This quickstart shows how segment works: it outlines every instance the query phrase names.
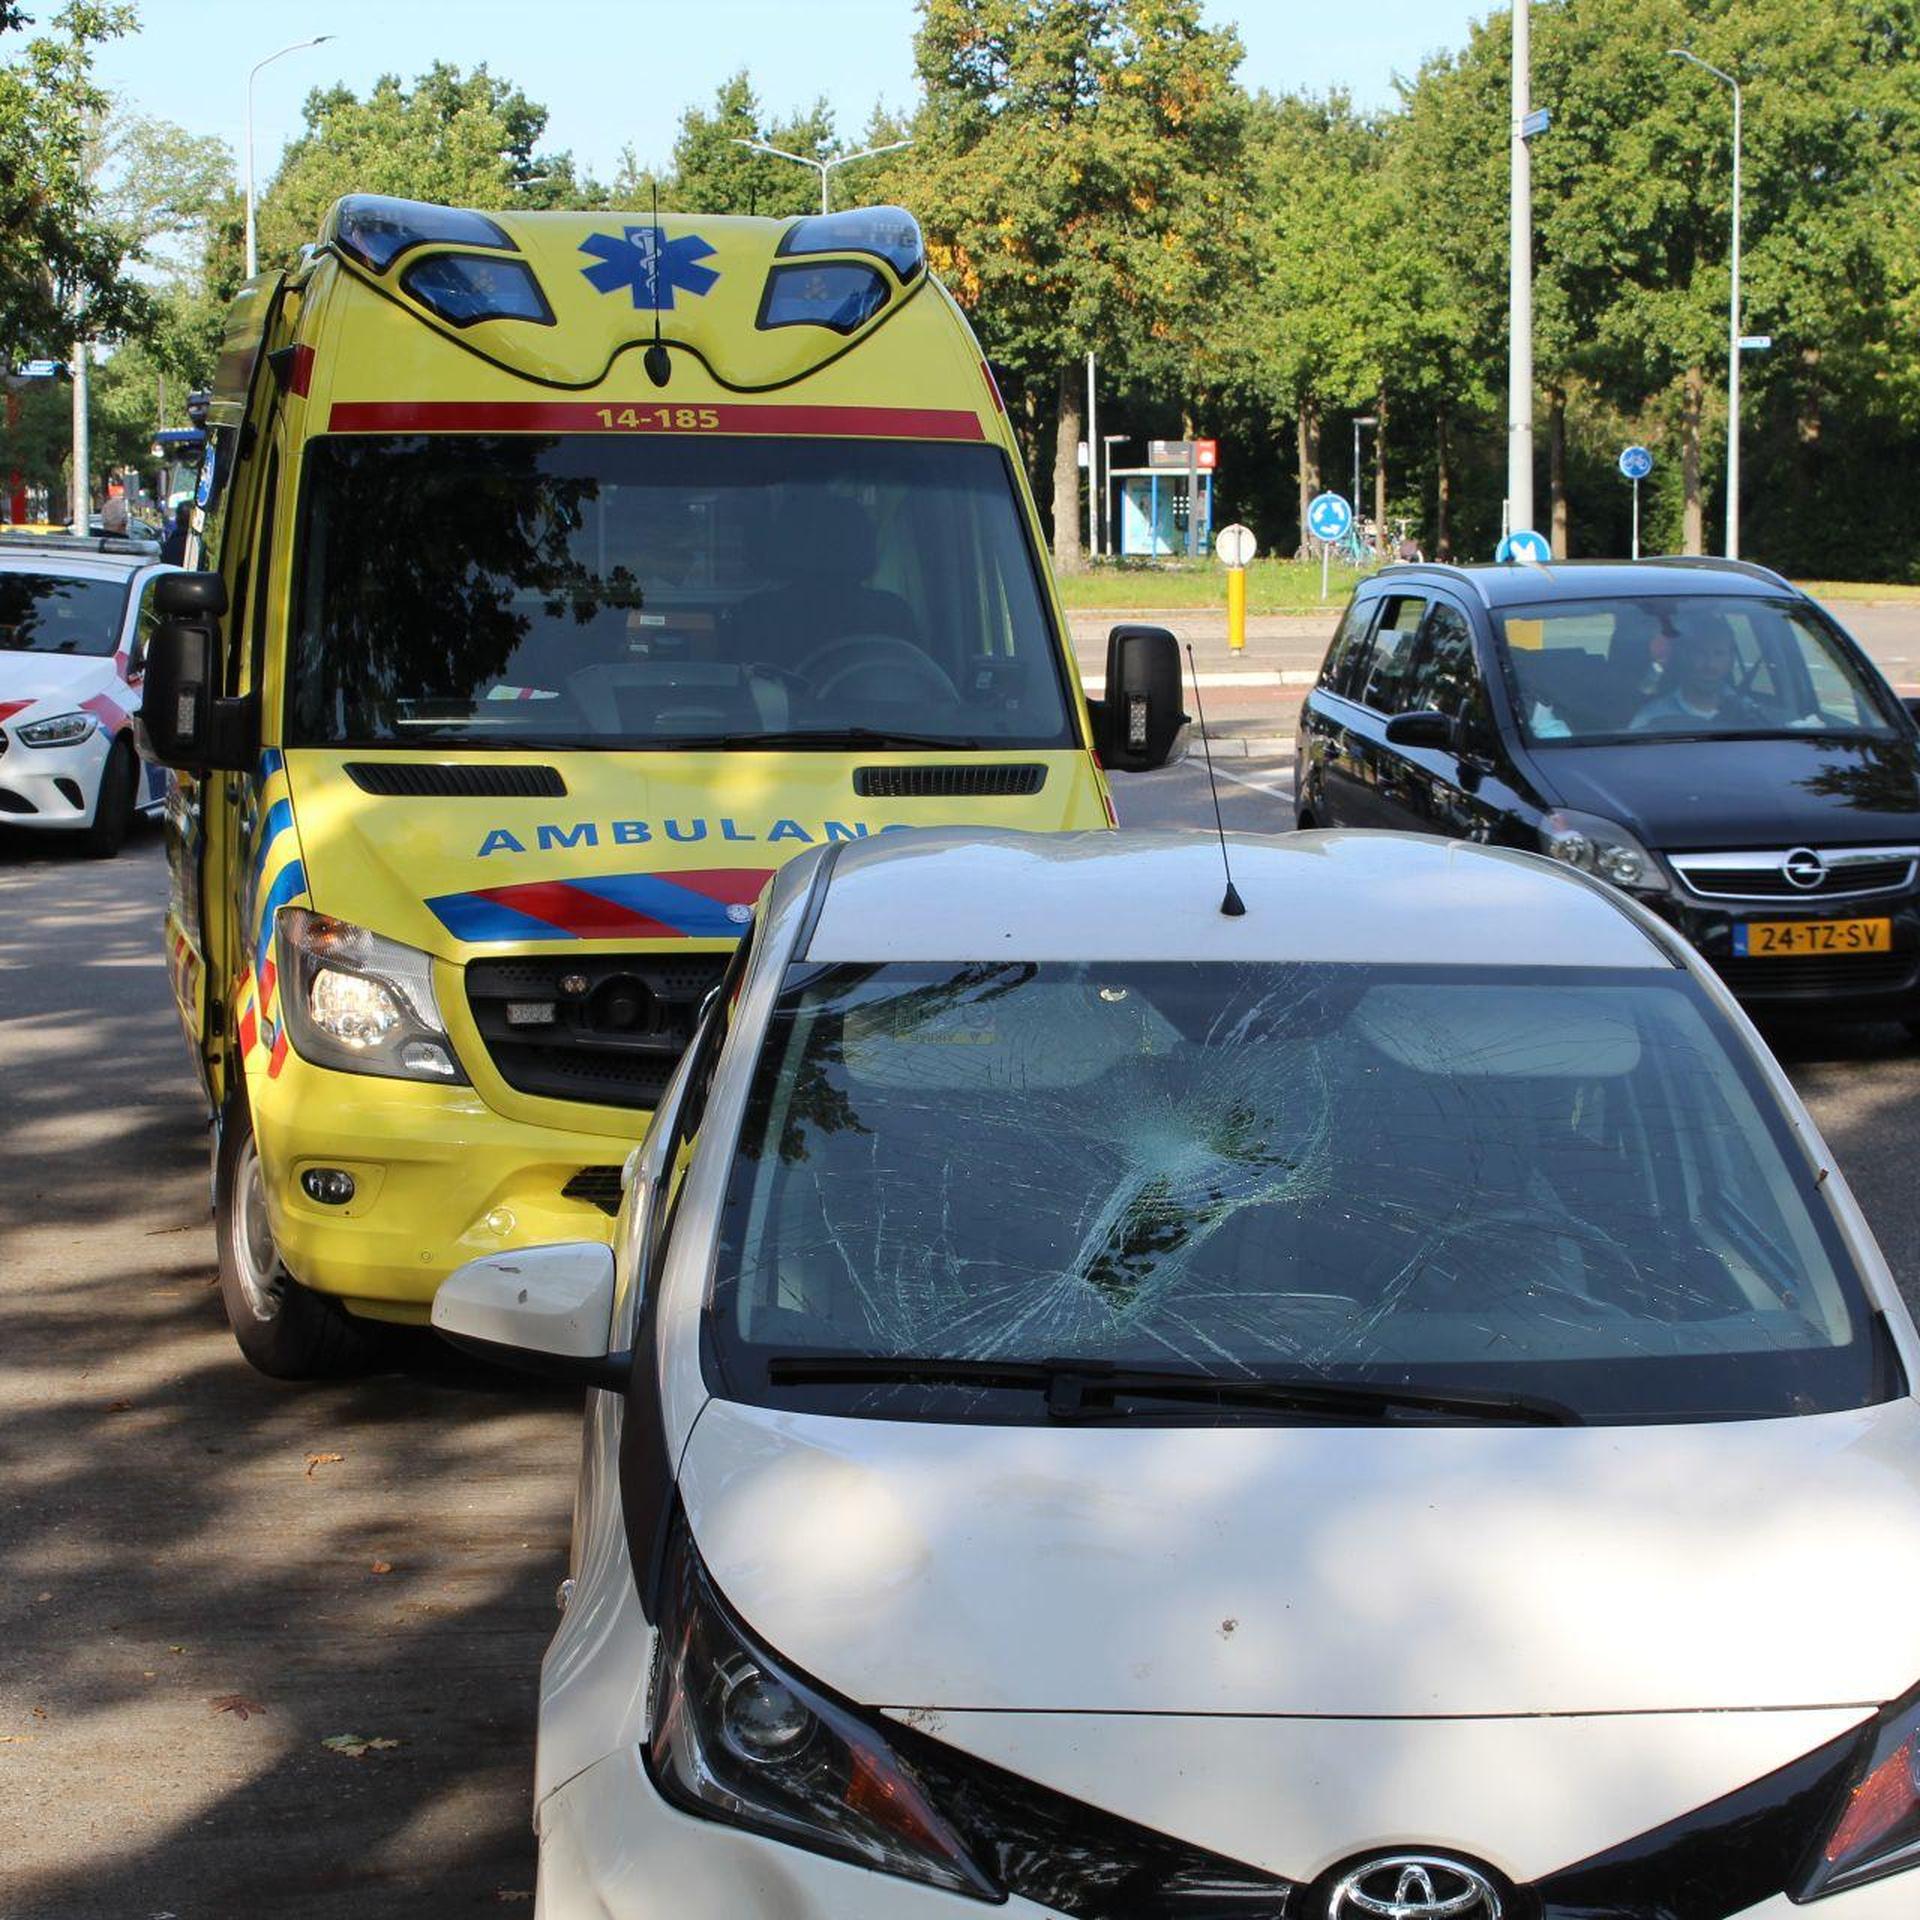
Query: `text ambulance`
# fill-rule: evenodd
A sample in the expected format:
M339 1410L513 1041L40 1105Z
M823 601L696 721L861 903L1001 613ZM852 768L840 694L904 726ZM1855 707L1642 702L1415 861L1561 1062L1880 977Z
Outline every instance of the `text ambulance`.
M1115 630L1104 699L1084 701L1002 403L963 318L926 267L918 226L895 207L800 219L491 214L357 195L339 203L293 272L252 280L234 304L215 387L190 566L163 590L142 715L154 753L180 771L167 932L174 991L217 1118L215 1197L222 1293L240 1345L257 1367L293 1378L355 1364L371 1321L424 1321L440 1278L474 1255L609 1230L622 1168L773 868L804 848L926 823L1073 829L1111 824L1102 766L1151 767L1170 757L1183 719L1172 638L1150 629Z

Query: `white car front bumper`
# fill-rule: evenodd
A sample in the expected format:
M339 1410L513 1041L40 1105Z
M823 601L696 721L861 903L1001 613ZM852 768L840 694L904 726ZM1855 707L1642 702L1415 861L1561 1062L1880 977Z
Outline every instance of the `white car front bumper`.
M68 746L32 747L19 738L17 726L10 721L2 730L8 736L5 750L0 753L0 827L81 831L93 823L103 773L111 748L111 739L97 723L85 738ZM146 797L143 768L142 801Z

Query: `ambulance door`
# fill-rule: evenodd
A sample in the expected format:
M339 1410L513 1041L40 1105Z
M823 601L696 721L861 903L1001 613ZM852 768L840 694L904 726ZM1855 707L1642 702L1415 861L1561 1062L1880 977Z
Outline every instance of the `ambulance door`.
M207 420L207 437L185 565L222 574L230 608L223 626L222 691L243 693L258 681L250 662L248 601L255 526L263 505L275 382L267 366L266 351L287 328L284 275L271 274L247 283L230 309ZM209 1101L218 1110L238 1066L233 1051L239 989L237 903L240 816L250 781L243 775L216 771L204 780L186 773L173 776L166 816L169 898L165 934L171 983Z

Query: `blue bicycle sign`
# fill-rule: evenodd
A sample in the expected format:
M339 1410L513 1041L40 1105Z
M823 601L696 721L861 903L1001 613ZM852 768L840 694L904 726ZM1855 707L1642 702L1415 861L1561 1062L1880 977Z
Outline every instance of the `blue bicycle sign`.
M1619 455L1618 468L1623 477L1631 481L1642 481L1653 472L1654 460L1649 450L1643 446L1633 445L1624 449Z

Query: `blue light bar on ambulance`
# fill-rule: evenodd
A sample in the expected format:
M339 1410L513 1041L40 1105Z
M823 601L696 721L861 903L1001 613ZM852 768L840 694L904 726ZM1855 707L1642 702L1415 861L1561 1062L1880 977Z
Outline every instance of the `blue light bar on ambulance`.
M882 309L891 296L886 280L876 268L855 262L825 262L814 264L777 265L770 270L756 324L761 331L800 325L814 325L851 335Z
M513 242L497 224L476 211L384 196L350 195L336 202L322 228L321 244L332 243L372 272L383 273L403 252L423 244L450 244L513 251Z
M902 282L910 282L925 264L924 242L917 221L909 212L897 206L883 205L800 219L784 233L776 251L783 256L854 252L870 254L887 262Z
M451 325L462 328L490 319L514 319L551 326L556 320L539 284L525 262L462 254L438 254L413 262L399 276L402 289Z

